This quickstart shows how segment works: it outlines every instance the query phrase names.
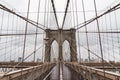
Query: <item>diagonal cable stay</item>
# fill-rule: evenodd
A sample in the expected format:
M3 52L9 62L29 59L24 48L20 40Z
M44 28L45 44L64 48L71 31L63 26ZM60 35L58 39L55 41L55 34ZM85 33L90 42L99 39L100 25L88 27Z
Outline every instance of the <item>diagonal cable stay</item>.
M46 30L43 28L39 26L41 26L45 27L45 26L32 20L28 19L27 18L22 16L18 14L12 10L1 4L0 5L0 9L2 9L15 15L26 21L31 24L38 28L42 29L40 30Z
M116 10L120 9L120 3L118 3L118 4L110 8L101 14L93 18L82 23L75 26L76 28L77 26L77 30L78 30L86 25L90 24L91 23L97 19L100 18L105 15ZM78 28L78 26L79 26L79 27Z

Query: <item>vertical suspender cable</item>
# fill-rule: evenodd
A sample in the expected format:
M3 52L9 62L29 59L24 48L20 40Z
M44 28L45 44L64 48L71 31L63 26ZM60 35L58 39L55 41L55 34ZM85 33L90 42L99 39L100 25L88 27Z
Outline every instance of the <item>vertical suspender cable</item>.
M88 53L88 57L90 65L91 67L91 58L89 57L91 57L90 53L89 44L88 35L87 30L88 32L86 22L86 17L85 8L84 1L82 0L82 6L84 18L85 26L86 37L87 43ZM89 76L89 80L91 80L91 76ZM90 75L91 75L91 74L90 73Z
M46 8L47 4L46 6L46 0L45 1L45 6L44 4L45 8L44 19L44 24L45 26L45 22L46 18L45 20L46 16L45 18L46 14ZM44 51L42 49L42 59L44 62L43 58L44 60L43 56L44 58L44 53L43 55ZM48 29L48 26L45 28ZM43 33L43 38L44 38L44 34ZM43 45L44 43L44 39L43 40ZM54 5L54 4L53 3L53 5ZM43 48L44 48L44 47L43 46Z
M13 35L13 31L14 19L14 15L12 13L12 25L11 23L12 28L11 29ZM13 44L12 46L13 40L12 42L13 37L11 37L11 50L13 49ZM12 52L12 51L10 51L10 62L12 59L11 60L12 54L11 56Z
M22 60L23 63L24 59L26 46L26 41L27 35L25 34L27 34L28 22L27 20L26 22L25 31L24 42L23 51ZM28 2L28 6L27 15L27 19L28 21L29 16L30 3L30 0Z
M77 13L78 9L77 6L78 8L77 4L77 0L75 0L75 3L76 7L75 5L76 11L76 22L78 25L78 11ZM81 56L81 47L79 46L79 42L78 44L79 48L78 46L79 54L79 60L81 64L81 59L82 61ZM78 41L80 41L79 30L78 32Z
M74 7L74 0L71 1L72 4L71 4L73 12L72 16L74 17L72 17L73 21L73 26L76 26L75 25L75 18ZM74 27L74 28L75 28L76 27Z
M25 25L25 36L24 36L24 45L23 45L22 63L24 62L24 57L25 57L25 49L26 49L27 28L28 28L28 21L27 21L29 17L29 9L30 9L30 0L28 1L28 9L27 9L27 20L26 20L26 25ZM21 76L22 76L22 71L23 69L21 69ZM23 80L23 77L21 77L22 79ZM23 65L23 64L22 64Z
M4 12L3 10L2 16L1 20L2 18L1 22L0 29L0 34L2 34L3 23L4 17ZM0 42L1 40L1 35L0 37Z
M117 20L116 11L114 12L115 18L115 20L116 24L115 22L116 26L117 31L119 31L118 24ZM119 43L120 43L119 36L119 34L117 34L118 45ZM119 56L120 54L120 50L119 48ZM120 46L120 45L117 46L120 48Z
M35 63L36 54L35 56L36 52L37 40L37 38L38 34L37 36L38 28L36 26L36 30L35 41L34 52L34 56L33 60ZM37 19L37 25L38 27L39 18L40 6L40 4L41 0L39 0L38 6L38 10Z
M20 29L21 27L21 23L22 25L21 20L19 17L19 26L18 30L20 30L20 33L22 29ZM19 60L20 51L20 47L21 43L19 43L18 48L19 49L18 52L18 58ZM21 41L21 36L18 37L19 41Z
M114 15L115 19L116 24L115 22L116 26L117 31L119 31L118 26L118 25L116 13L116 11L114 11L114 12L115 17ZM119 38L119 34L117 34L117 39L118 45L119 43L120 42ZM120 56L120 48L119 50L118 53ZM118 46L119 49L120 47L120 46L119 44ZM116 70L117 72L117 69Z
M16 17L15 30L16 35L17 33L17 28L19 27L18 24L18 17ZM17 45L14 50L18 55L17 49ZM17 44L17 36L15 37L16 41L15 41ZM16 57L16 53L14 56L14 61Z
M42 52L42 60L44 63L44 49L43 51L44 48L43 46ZM43 13L46 14L47 10L46 12L46 7L47 5L45 4L45 13ZM45 16L44 14L44 24L45 26ZM48 1L48 8L49 8L50 4L49 6L49 0ZM44 47L44 39L43 40L43 45ZM48 28L48 24L46 28L47 30ZM44 38L44 34L43 33L43 38ZM46 0L45 1L46 4ZM49 11L50 10L48 10L48 11ZM48 19L48 18L47 17L47 19ZM47 23L47 22L46 21L46 23Z
M96 18L96 20L98 33L99 39L100 50L102 61L104 72L104 80L105 80L105 72L104 65L103 52L102 47L101 36L100 31L98 18ZM94 0L94 4L95 12L96 17L98 16L97 13L97 11L96 0Z
M27 20L26 20L26 25L25 25L25 36L24 36L23 54L22 54L22 63L24 62L24 57L25 57L25 50L26 50L26 39L27 39L28 19L29 18L30 0L28 1L28 9L27 9ZM22 76L22 69L21 69L21 76ZM22 79L23 80L23 77L21 77ZM23 65L23 64L22 65Z
M47 13L47 22L46 23L48 28L49 26L49 20L50 8L50 0L48 0L48 6L47 7L48 9L46 15Z
M89 63L92 63L90 62L91 60L90 55L91 57L90 53L89 44L88 35L87 31L88 33L88 31L86 23L86 15L85 10L84 1L82 0L83 13L84 17L85 26L86 38L87 42L88 54Z
M6 36L5 48L5 52L4 61L6 61L7 57L6 59L7 47L8 43L7 45L8 41L7 43L8 37ZM10 15L8 12L8 16L7 25L6 29L7 27L7 33L5 34L8 34L9 23L9 19Z
M115 60L114 50L114 46L113 37L114 35L111 33L112 45L112 47L113 51L112 49L113 54L114 62ZM112 32L112 22L110 13L109 14L110 27L110 31Z
M46 26L46 29L49 27L45 25L46 24L46 11L47 5L47 1L45 0L45 6L44 4L45 9L44 7L45 13L44 11L44 25Z

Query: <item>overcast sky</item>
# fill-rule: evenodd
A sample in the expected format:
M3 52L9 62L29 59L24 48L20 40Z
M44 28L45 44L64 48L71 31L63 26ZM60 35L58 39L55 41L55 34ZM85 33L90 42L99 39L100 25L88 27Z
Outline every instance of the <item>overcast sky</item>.
M0 0L2 2L6 4L4 5L7 5L11 7L16 9L21 12L27 12L27 8L28 0L18 0L20 1L16 0ZM63 17L65 9L67 0L54 0L57 13L58 11L63 12L63 13L59 13L57 14L59 23L62 24ZM119 0L96 0L98 12L100 10L104 10L108 7L114 3L118 1ZM95 0L84 0L85 6L85 10L87 11L91 10L94 11L94 5L93 1ZM31 0L30 11L31 12L37 12L38 2L40 0ZM73 5L75 8L75 1L77 2L78 11L82 11L82 0L74 0L70 0L70 2L73 2ZM41 0L41 11L42 11L46 10L44 9L45 5L45 3L44 5L45 1L51 1L49 0ZM94 16L94 13L93 12L89 12L86 16L88 19ZM30 19L35 20L36 20L36 15L38 14L31 14ZM81 18L78 19L82 19L82 17L80 16ZM74 12L75 10L75 9L74 7ZM47 5L47 2L46 3Z

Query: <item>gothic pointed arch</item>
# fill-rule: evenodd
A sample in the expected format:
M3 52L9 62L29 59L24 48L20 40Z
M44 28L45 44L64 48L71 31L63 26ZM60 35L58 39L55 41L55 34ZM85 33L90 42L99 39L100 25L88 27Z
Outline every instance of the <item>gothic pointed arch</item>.
M46 29L46 38L48 38L48 40L46 44L45 45L45 60L46 62L50 62L51 53L50 55L51 47L51 45L54 40L56 40L57 44L58 42L59 48L59 52L58 50L59 53L58 60L61 61L63 60L62 45L65 40L67 40L68 41L70 45L70 49L71 53L70 56L71 54L71 60L72 62L76 62L77 60L77 56L76 41L76 36L75 38L76 30L74 29L70 29L66 30L60 29L56 30Z

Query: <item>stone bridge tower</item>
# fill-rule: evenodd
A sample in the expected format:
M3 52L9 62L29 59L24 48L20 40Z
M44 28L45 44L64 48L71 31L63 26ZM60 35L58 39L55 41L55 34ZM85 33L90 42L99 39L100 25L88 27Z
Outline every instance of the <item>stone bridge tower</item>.
M51 53L50 55L51 49L51 45L54 40L56 40L59 46L59 58L58 56L59 59L57 60L62 61L63 61L63 60L62 45L65 40L67 40L69 42L70 46L70 52L71 58L71 62L76 62L77 60L77 55L76 40L76 33L75 35L76 31L76 30L72 28L73 29L66 30L60 29L56 30L46 29L46 36L45 41L46 39L45 50L45 62L50 62Z

